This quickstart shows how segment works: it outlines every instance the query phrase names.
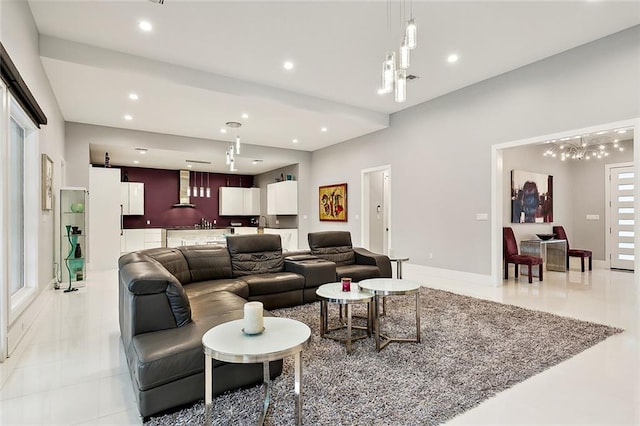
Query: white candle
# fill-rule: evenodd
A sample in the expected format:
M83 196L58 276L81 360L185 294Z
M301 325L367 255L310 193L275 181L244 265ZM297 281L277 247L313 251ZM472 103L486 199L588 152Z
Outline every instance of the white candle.
M263 331L263 304L260 302L249 302L244 304L244 332L248 334L257 334Z

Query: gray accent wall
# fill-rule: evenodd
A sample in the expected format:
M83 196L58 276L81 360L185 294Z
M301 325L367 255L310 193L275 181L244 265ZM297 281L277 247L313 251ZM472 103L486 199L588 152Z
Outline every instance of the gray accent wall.
M640 25L443 96L392 115L390 128L314 152L312 159L311 191L321 185L344 182L349 184L349 222L344 224L322 224L314 214L311 230L341 229L350 231L356 246L361 240L360 208L361 170L391 164L391 245L395 252L408 255L415 264L486 275L491 273L491 221L476 221L476 213L491 213L492 145L640 117ZM461 62L458 66L474 66ZM407 95L411 97L411 83Z

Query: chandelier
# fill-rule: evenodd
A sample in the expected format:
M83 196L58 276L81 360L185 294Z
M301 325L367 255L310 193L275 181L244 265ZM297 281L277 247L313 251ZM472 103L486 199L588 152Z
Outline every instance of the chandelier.
M235 160L234 155L240 154L240 150L241 140L240 142L239 128L243 125L238 122L227 122L226 125L231 128L236 129L235 144L231 143L228 150L226 152L226 164L230 166L230 171L238 171L235 167Z
M400 14L403 24L406 24L402 36L402 40L398 52L398 60L396 60L396 51L388 51L385 55L382 67L382 82L381 87L378 91L379 94L386 94L394 92L394 100L397 102L406 102L407 71L410 65L410 52L417 47L417 27L413 16L412 1L410 3L410 10L409 19L405 21L405 3L404 0L400 3ZM391 1L387 0L387 31L390 38L391 31Z
M559 158L563 161L569 160L582 160L599 159L609 156L611 151L624 151L618 140L610 137L593 137L588 139L584 136L577 136L573 138L566 138L546 142L548 145L542 156L549 156L553 158Z

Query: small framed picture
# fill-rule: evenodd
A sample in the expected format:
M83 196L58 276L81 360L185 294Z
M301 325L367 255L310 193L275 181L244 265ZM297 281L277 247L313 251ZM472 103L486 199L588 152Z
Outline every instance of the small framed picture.
M52 210L53 206L53 162L50 157L46 154L42 154L41 159L41 170L42 210Z

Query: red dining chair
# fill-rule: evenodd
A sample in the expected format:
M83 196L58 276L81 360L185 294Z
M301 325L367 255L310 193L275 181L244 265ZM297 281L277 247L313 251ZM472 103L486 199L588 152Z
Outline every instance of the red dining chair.
M585 273L585 264L584 262L585 258L588 258L588 263L589 271L592 271L592 251L588 250L580 249L571 249L569 243L566 233L563 226L553 226L553 233L555 234L555 238L563 240L566 240L567 254L566 259L566 263L567 271L569 268L569 263L570 257L580 257L581 261L581 271Z
M508 227L503 227L503 246L504 268L504 278L508 280L508 267L511 262L515 265L515 278L518 278L518 265L528 265L528 282L532 284L532 273L533 265L538 265L539 276L539 280L543 282L543 259L540 257L528 255L522 255L518 254L518 249L516 240L512 228Z

